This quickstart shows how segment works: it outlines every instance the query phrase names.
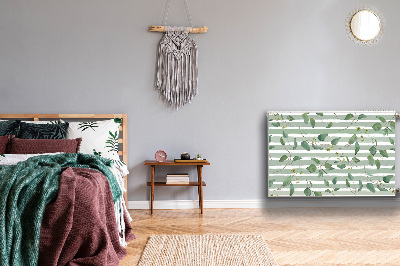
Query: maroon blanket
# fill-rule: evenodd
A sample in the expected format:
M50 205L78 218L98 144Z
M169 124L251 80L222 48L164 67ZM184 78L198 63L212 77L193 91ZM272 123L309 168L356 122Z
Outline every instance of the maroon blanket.
M47 205L45 211L41 228L40 240L39 265L118 265L120 260L127 255L124 247L120 246L111 190L106 177L101 173L92 169L82 168L68 168L61 173L59 193L55 201ZM132 239L131 228L129 222L125 218L127 240Z

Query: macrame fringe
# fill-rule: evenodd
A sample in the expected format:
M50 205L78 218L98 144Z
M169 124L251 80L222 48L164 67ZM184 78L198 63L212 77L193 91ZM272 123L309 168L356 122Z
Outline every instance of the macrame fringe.
M167 27L166 32L159 45L157 60L157 70L155 87L166 102L177 109L179 109L187 103L190 103L194 96L196 96L198 92L197 88L198 76L198 66L197 62L198 54L197 46L193 40L189 36L189 28L185 27Z

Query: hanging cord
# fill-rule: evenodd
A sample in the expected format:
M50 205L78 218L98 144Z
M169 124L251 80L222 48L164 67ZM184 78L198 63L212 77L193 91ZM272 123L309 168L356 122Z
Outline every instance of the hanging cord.
M170 6L171 4L171 0L167 0L165 8L164 13L162 24L162 25L166 26L167 21L169 13ZM183 0L184 2L185 9L187 17L187 21L192 29L193 27L193 25L191 16L187 0Z

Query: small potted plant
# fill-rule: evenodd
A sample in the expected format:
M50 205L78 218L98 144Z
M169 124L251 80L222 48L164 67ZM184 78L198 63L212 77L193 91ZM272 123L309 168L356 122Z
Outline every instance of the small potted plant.
M197 154L195 159L198 160L203 160L202 156L199 154Z

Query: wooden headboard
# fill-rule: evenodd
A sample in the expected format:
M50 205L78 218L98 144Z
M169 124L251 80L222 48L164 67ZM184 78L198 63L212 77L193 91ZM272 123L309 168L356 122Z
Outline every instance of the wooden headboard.
M122 158L126 165L128 165L127 156L128 158L127 147L127 114L0 114L0 119L15 119L39 121L42 119L48 120L51 119L105 119L122 118L122 125L120 128L120 132L119 136L118 143L122 143L122 149L117 152ZM125 188L127 188L127 177L128 176L124 177ZM123 193L127 202L128 201L127 192Z

